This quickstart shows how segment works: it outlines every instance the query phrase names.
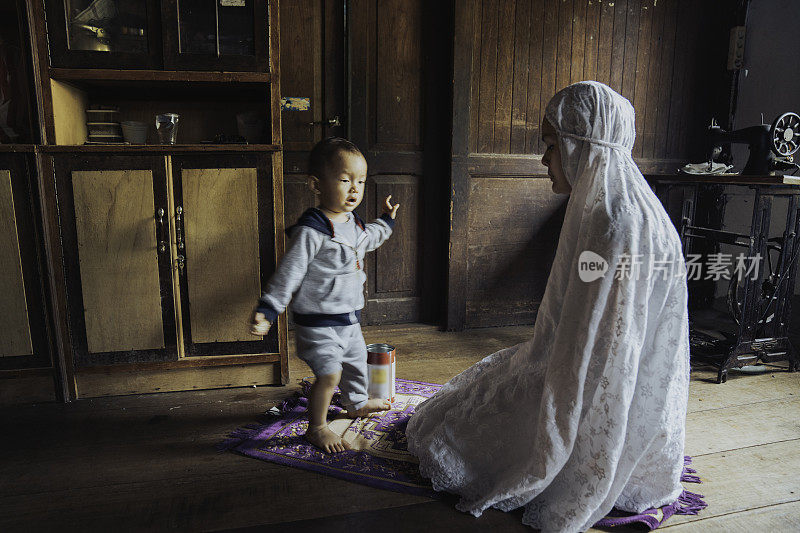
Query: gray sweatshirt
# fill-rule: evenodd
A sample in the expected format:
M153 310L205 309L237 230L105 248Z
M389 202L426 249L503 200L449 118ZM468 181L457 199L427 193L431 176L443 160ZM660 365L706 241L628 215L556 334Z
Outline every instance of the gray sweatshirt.
M366 252L376 249L391 235L394 222L387 214L367 225L354 213L356 241L335 233L333 224L319 209L311 208L303 214L296 225L288 229L289 240L287 249L259 302L257 310L264 313L268 321L272 322L290 303L297 323L303 325L338 325L358 322L354 318L364 306L363 288L366 277L364 270L364 256ZM299 315L314 315L314 323L302 324ZM348 317L347 322L337 322L338 317ZM322 317L318 315L336 315Z

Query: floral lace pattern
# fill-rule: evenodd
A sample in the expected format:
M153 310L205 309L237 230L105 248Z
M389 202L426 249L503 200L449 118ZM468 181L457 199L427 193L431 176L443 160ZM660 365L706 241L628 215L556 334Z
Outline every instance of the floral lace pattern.
M573 188L551 272L531 340L490 355L448 382L439 393L419 406L406 428L410 451L419 457L421 474L431 478L435 489L460 494L459 509L477 515L492 506L506 511L524 506L523 522L544 531L584 531L615 507L635 513L676 500L680 494L689 370L688 320L686 278L679 238L662 207L629 155L635 135L633 107L626 99L598 82L581 82L559 92L549 103L545 115L558 131L564 170ZM614 276L621 256L657 257L666 264L666 271L657 275ZM587 249L609 261L607 274L587 283L579 278L578 257Z

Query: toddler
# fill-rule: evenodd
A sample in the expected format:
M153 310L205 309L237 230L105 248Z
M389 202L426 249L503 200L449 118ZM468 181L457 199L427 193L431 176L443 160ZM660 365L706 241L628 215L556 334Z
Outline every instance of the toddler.
M391 235L399 205L390 203L391 196L386 197L382 217L366 225L354 211L362 201L367 173L367 162L354 143L341 138L330 137L316 144L309 156L309 186L319 198L319 206L307 210L287 232L289 240L286 252L252 315L251 334L265 335L276 318L287 306L291 299L298 356L310 366L316 378L309 395L307 440L328 453L343 451L349 447L342 438L331 431L327 424L327 413L335 386L340 386L344 406L351 418L391 408L388 400L367 398L367 352L360 326L360 315L364 304L363 287L366 278L363 261L366 252L376 249Z

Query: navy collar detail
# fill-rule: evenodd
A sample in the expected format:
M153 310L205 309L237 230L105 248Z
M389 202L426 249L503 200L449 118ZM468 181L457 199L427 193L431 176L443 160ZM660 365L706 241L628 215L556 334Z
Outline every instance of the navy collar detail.
M302 226L309 227L330 237L334 237L334 228L332 223L328 217L319 209L315 208L308 208L301 216L295 225L285 229L288 235L295 227ZM351 212L356 223L362 230L366 229L363 221L356 212Z

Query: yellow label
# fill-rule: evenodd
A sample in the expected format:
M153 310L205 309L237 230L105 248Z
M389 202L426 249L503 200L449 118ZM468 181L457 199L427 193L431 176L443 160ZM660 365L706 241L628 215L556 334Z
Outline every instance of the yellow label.
M385 369L373 369L370 378L372 383L377 384L383 384L387 383L388 379L387 372Z

